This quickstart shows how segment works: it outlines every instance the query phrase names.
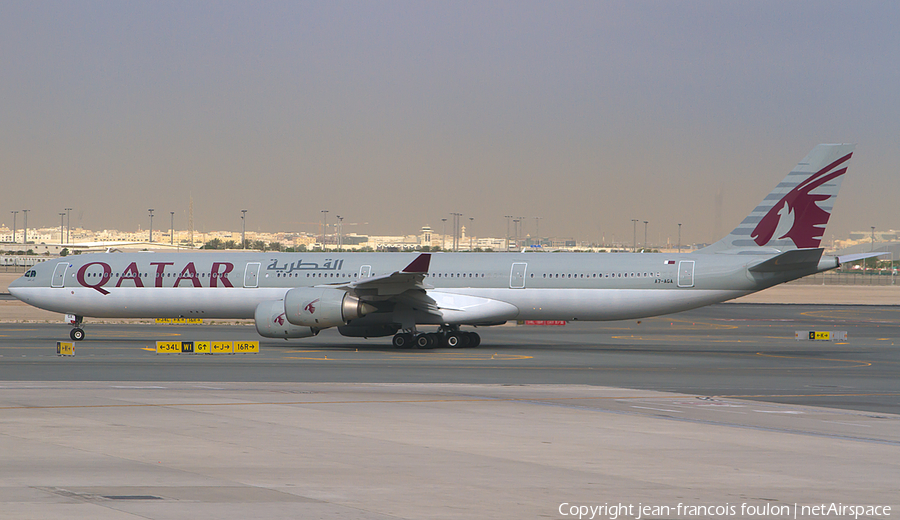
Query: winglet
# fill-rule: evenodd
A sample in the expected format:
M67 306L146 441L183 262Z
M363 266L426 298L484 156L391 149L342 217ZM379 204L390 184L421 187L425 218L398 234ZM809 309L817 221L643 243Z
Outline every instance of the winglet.
M427 273L430 265L431 253L422 253L401 271L403 273Z

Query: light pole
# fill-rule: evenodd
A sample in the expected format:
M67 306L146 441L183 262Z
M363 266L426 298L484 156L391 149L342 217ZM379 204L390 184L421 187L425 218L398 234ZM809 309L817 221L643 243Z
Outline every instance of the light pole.
M514 249L518 251L519 245L519 228L520 218L513 218L514 228Z
M678 252L680 255L681 245L681 231L682 223L678 223Z
M471 233L471 229L467 230L468 234L469 232L470 244L470 252L473 251L473 238ZM469 218L470 222L470 229L472 225L474 220L474 216Z
M453 245L454 251L458 251L459 245L460 235L459 230L461 213L450 213L454 218L453 227L454 225L454 236Z
M322 250L325 251L326 249L326 245L325 239L326 241L327 225L327 216L328 210L321 210L321 211L323 215L323 225L322 246Z
M65 208L66 214L66 244L69 244L70 240L70 212L73 208Z
M12 242L16 244L16 228L17 230L16 224L16 220L17 214L19 211L15 210L17 211L11 211L12 214L13 212L14 218L14 222L13 231Z
M633 252L636 252L636 223L640 220L636 219L630 219L633 223Z
M153 227L152 223L153 217L153 213L154 209L148 209L149 213L150 224L149 235L149 242L152 243L152 227Z
M27 216L29 209L23 209L22 211L24 216L23 233L23 245L27 245Z
M245 227L246 219L245 221L246 214L248 210L244 209L241 210L242 214L241 216L242 224L242 240L241 249L245 249L245 243L246 245L245 236Z
M442 243L441 250L444 251L445 249L445 244L446 224L447 218L442 218Z
M542 246L541 241L539 233L539 220L543 217L534 217L536 225L535 238L537 241L538 246Z
M874 233L875 229L875 226L871 226L871 246L870 251L874 251L874 245L875 237Z
M508 215L504 217L507 219L506 241L506 252L510 251L509 250L510 232L510 219L513 217Z
M342 251L342 225L343 217L336 215L336 217L339 221L338 226L338 251Z
M61 218L60 231L60 244L64 243L63 242L64 221L65 216L65 212L60 212L59 214Z
M171 218L170 229L170 245L174 246L174 211L170 211Z
M647 229L648 221L643 221L645 228L644 240L643 249L646 250L647 246Z

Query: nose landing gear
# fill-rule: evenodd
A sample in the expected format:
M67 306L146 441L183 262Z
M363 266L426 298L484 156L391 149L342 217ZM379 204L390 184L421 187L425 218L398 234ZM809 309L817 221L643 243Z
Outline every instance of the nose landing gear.
M83 316L71 315L66 315L67 322L75 327L70 331L70 338L74 341L80 341L84 339L85 333L82 327L83 320Z

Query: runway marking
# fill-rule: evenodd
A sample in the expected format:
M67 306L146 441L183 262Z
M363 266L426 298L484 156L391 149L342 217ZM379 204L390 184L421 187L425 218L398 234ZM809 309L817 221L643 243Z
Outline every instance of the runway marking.
M868 367L873 365L873 363L863 361L843 359L821 358L814 358L814 360L818 360L851 363L858 363L844 368ZM794 356L767 354L761 352L757 352L756 355L766 357L793 359L813 360L812 358ZM820 368L818 367L800 367L803 368ZM820 367L823 368L836 368L834 367Z
M848 321L855 321L863 323L879 323L894 324L898 323L898 319L886 319L879 320L870 318L866 320L866 315L878 312L895 313L900 312L895 309L868 309L864 311L854 310L818 310L803 312L799 315L822 319L826 319L845 322Z
M682 411L656 408L640 406L633 405L630 407L635 408L652 410L678 413L685 413Z
M689 329L703 328L725 330L729 330L738 328L738 325L726 325L719 323L710 323L693 321L676 318L654 318L658 321L683 324L690 323L690 326L682 325L678 326L684 326Z
M121 338L138 337L141 339L145 339L147 335L145 332L137 331L129 332L124 330L120 332L91 332L91 338L99 337L104 338ZM152 336L169 337L175 337L183 335L182 333L164 333L154 332Z
M870 428L872 426L870 425L866 425L859 423L836 421L822 420L821 422L831 423L838 424L848 425L862 427Z
M408 361L412 358L418 358L430 361L486 361L490 360L511 361L533 359L533 356L523 355L494 353L488 357L487 353L481 354L474 352L446 353L431 353L427 352L405 353L386 353L382 356L378 356L366 357L365 354L379 354L376 352L361 352L365 356L355 357L339 358L317 357L307 357L285 356L280 359L315 360L342 361L376 360L397 361Z

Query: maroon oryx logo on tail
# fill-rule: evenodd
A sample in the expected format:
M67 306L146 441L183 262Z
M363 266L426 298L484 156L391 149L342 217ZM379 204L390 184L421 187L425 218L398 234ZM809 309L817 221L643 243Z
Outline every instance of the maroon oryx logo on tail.
M304 311L305 311L311 314L314 314L317 308L313 305L319 301L319 299L315 299L309 303L304 307Z
M816 204L827 199L833 195L810 193L815 189L847 172L847 167L835 169L851 158L852 152L807 178L783 197L779 202L774 205L760 221L751 234L757 245L763 246L773 239L777 240L788 238L792 240L797 248L818 248L830 214L821 208Z

